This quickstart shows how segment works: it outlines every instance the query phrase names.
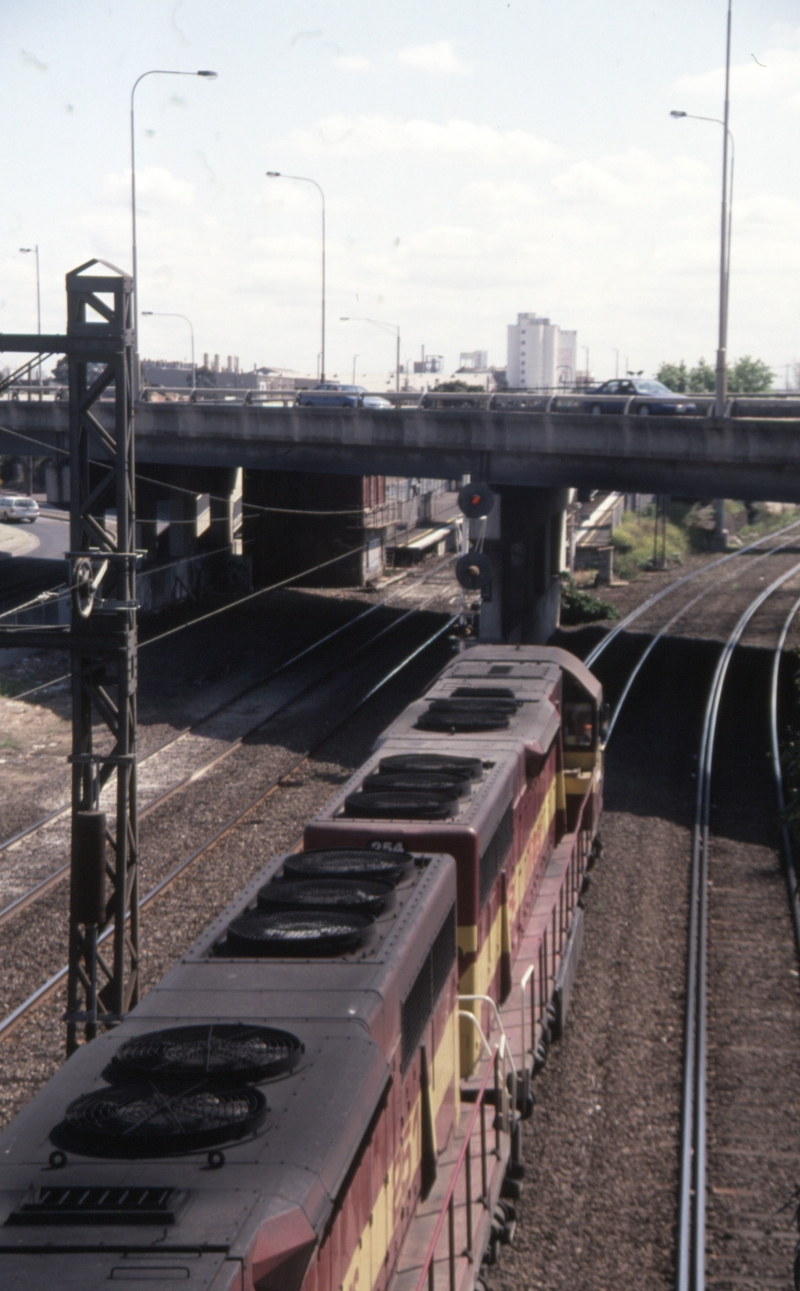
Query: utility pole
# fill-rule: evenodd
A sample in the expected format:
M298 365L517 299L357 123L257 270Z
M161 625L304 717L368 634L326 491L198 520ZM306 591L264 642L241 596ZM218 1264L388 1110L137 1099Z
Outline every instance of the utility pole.
M69 375L70 543L71 624L37 628L0 627L0 646L70 649L72 658L72 818L67 1021L67 1053L121 1019L139 999L138 840L136 783L137 639L133 406L134 357L133 278L106 262L91 260L67 275L67 334L51 336L0 335L0 351L66 353ZM101 753L94 744L93 725L97 719L112 733L111 749ZM113 386L113 401L100 406L101 396ZM106 521L108 511L116 511L116 527Z

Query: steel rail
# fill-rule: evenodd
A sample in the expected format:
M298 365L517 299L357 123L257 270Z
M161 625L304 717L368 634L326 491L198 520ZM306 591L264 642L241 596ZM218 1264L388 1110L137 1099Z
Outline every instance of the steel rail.
M617 636L663 598L687 583L718 567L752 551L770 539L781 536L800 527L800 521L795 521L790 525L774 530L744 547L728 553L704 566L681 577L658 591L627 615L607 633L589 653L584 661L587 667L591 667Z
M717 663L705 706L698 764L698 778L692 841L689 931L687 942L687 973L682 1092L680 1170L677 1245L677 1291L705 1291L706 1104L707 1024L708 850L714 744L723 689L730 661L747 625L768 598L800 571L800 562L778 577L748 605L727 639Z
M265 685L291 666L388 604L402 594L413 590L442 570L457 557L452 555L410 584L404 585L302 650L262 677L250 683L228 700L223 701L192 724L185 727L159 744L138 761L139 767L158 754L171 747L187 735L195 732L206 723L261 686ZM36 832L52 821L67 813L70 809L69 803L60 806L10 837L0 841L0 856L13 845ZM0 914L0 925L6 912L2 910ZM45 685L54 685L54 681Z
M448 631L459 620L459 615L452 615L446 623L417 647L364 694L341 721L324 733L318 742L302 753L251 800L235 813L194 851L176 866L139 900L139 910L145 908L174 883L179 876L223 839L252 811L272 794L331 738L347 725L354 715L388 683ZM5 1038L27 1014L66 978L68 970L66 964L47 980L0 1022L0 1039ZM98 945L113 934L113 924L98 937Z
M139 813L138 819L142 820L180 791L201 778L236 751L249 738L316 687L337 675L342 670L338 664L309 682L266 715L262 714L258 720L223 748L150 801ZM0 927L47 893L70 872L70 861L61 866L0 910ZM437 592L412 608L364 642L349 656L348 663L423 609L438 596ZM58 809L57 815L64 814L70 807Z
M796 947L800 955L800 896L798 892L798 872L791 842L791 834L785 819L786 808L778 733L778 689L780 665L786 640L791 624L800 609L800 598L794 604L786 617L779 640L774 653L770 689L770 721L771 757L775 781L783 847L784 871L793 924Z
M713 586L701 590L667 621L650 641L629 675L622 692L617 702L608 727L606 744L610 738L626 699L640 671L657 644L674 625L697 603L716 588ZM756 558L753 565L785 549L792 540L788 539L786 543L781 544Z

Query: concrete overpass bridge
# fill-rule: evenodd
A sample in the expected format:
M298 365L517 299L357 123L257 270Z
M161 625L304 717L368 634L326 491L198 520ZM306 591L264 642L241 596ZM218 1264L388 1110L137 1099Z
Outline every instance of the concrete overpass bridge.
M491 639L533 641L546 639L556 622L564 557L564 513L570 487L800 503L800 404L740 399L726 418L623 414L595 416L576 399L539 400L513 394L503 397L433 396L433 406L403 403L391 410L283 406L273 398L226 400L219 390L198 398L167 401L157 393L135 405L137 468L141 473L136 507L144 546L165 518L176 522L170 556L192 553L195 495L209 494L217 542L232 534L231 508L219 499L232 496L244 469L244 504L314 511L318 517L255 514L247 531L258 582L293 574L292 559L305 569L342 548L365 550L372 521L366 509L358 527L349 519L323 518L323 511L363 505L362 479L386 475L454 479L466 474L490 482L500 496L485 531L485 550L494 567L493 588L481 611L481 635ZM68 445L68 407L63 399L0 398L0 453L62 456ZM94 414L113 423L113 400L97 402ZM165 504L157 483L177 490Z
M471 400L438 397L435 406L401 406L391 410L297 407L222 400L137 403L135 417L137 462L191 468L227 467L356 476L387 475L453 478L466 473L502 486L537 488L580 487L698 497L727 497L800 503L800 404L739 400L734 415L718 421L710 417L613 415L593 416L586 411L559 411L557 399L549 412L515 406L525 401L514 397ZM0 398L0 454L25 452L26 440L35 439L39 453L64 451L68 442L66 402ZM113 401L100 402L100 419L113 417Z

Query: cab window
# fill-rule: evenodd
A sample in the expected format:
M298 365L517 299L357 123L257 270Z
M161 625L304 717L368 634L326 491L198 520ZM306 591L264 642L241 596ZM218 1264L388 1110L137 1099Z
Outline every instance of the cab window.
M595 739L595 725L593 704L586 702L569 702L564 705L563 722L563 743L566 748L592 749Z

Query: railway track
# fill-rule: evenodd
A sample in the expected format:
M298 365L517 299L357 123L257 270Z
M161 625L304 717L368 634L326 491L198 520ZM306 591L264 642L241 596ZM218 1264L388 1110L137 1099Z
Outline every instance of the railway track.
M293 762L264 786L262 791L251 799L229 817L213 834L209 834L195 851L189 854L156 884L148 892L142 900L141 905L150 904L170 888L182 874L231 832L268 797L276 792L313 754L316 749L334 733L328 729L318 744L297 754ZM726 563L745 552L741 551L725 557L700 571L695 571L658 592L623 621L599 643L600 648L594 650L592 660L601 657L605 650L626 626L642 617L646 611L656 605L663 597L688 583L717 565ZM643 656L638 660L634 670L628 678L616 707L613 720L615 722L636 678L650 655L658 640L662 640L674 624L702 597L713 591L719 585L715 583L697 594L685 605L681 607L660 629L655 640L650 643ZM22 1020L30 1015L43 1000L54 992L63 978L65 970L63 968L40 987L38 991L10 1014L0 1024L0 1037L10 1036ZM800 571L800 565L796 565L776 579L756 599L746 611L747 619L736 639L740 640L745 626L769 596ZM738 1273L729 1283L719 1279L713 1279L713 1284L719 1287L726 1286L769 1286L774 1284L770 1281L758 1280L747 1281ZM791 1268L791 1235L785 1236L789 1229L784 1229L784 1236L778 1244L781 1248L784 1269ZM714 1185L712 1169L711 1188L717 1187L723 1191L712 1194L712 1209L720 1204L720 1197L728 1197L724 1175L719 1176L722 1182ZM784 543L779 547L759 555L756 560L765 560L768 556L784 550L788 543ZM747 1222L742 1229L743 1233L748 1225L752 1228L755 1221L752 1210L743 1216ZM371 688L368 694L364 695L361 703L365 704L377 688ZM413 656L409 656L397 668L392 670L392 675L409 662ZM717 717L719 714L722 691L720 688L716 709ZM420 646L420 650L424 650L435 638L433 637ZM756 1031L763 1016L763 1006L762 1013L758 1015L755 1024ZM712 1097L708 1102L713 1114L715 1104ZM716 1231L713 1225L709 1231L711 1241ZM733 645L728 653L728 662L733 656ZM709 835L709 827L707 822L705 829L707 843ZM777 650L780 651L785 641L785 633ZM448 623L436 636L440 635L448 630ZM789 1285L785 1278L783 1283L775 1281L775 1285ZM380 684L384 685L391 679L388 675ZM747 551L753 550L760 544L753 544ZM352 713L339 724L343 726ZM798 526L788 526L787 531L793 530ZM796 979L793 979L793 987L796 993ZM730 1204L727 1200L724 1204L728 1206L730 1214ZM773 534L768 537L772 539L779 535ZM767 1218L772 1218L774 1225L774 1217L770 1214ZM713 751L713 737L710 743ZM786 1196L782 1194L782 1200L786 1200ZM709 788L709 805L711 800ZM706 924L707 928L709 921L707 917ZM708 784L710 785L710 769ZM753 1025L752 1017L749 1025ZM715 1225L717 1216L714 1214ZM700 885L698 880L698 892ZM693 1076L693 1088L695 1083Z
M326 724L320 736L292 758L289 763L219 825L197 846L155 884L139 901L140 910L149 906L167 891L191 867L203 858L266 800L291 779L314 755L319 749L350 722L354 715L411 663L443 637L457 621L459 615L453 615L440 627L412 649L355 699L350 699L343 715ZM22 1020L53 993L66 978L67 968L63 965L0 1021L0 1040L8 1038ZM323 683L324 677L305 687L304 694ZM414 611L409 611L398 623L405 621ZM100 940L104 940L112 933L109 928Z
M450 557L410 584L405 585L302 650L207 713L201 719L163 741L138 762L147 771L140 782L140 820L145 818L179 792L218 767L269 721L281 713L316 686L333 676L341 665L337 662L312 672L308 679L300 676L281 693L274 694L274 682L324 646L328 646L401 595L407 595L451 564ZM0 928L50 891L69 873L69 862L54 865L51 857L69 855L69 803L65 803L0 844ZM360 643L355 638L348 646L348 660L355 659L405 623L440 594L436 592ZM19 851L24 841L28 849L35 838L44 838L43 856ZM231 738L231 725L237 731Z
M687 956L676 1284L678 1291L703 1291L708 1286L788 1286L794 1238L779 1221L781 1176L784 1202L791 1194L800 1160L795 1134L786 1142L800 1107L792 1079L788 1092L780 1078L788 1064L794 1076L800 1052L797 1036L800 1012L794 968L785 973L792 985L782 991L773 960L796 961L788 919L783 927L772 896L754 877L755 862L714 856L711 829L714 756L723 691L734 651L750 621L771 595L800 572L800 563L776 579L751 602L731 632L720 655L707 698L701 734L691 864L691 888ZM779 805L783 804L777 729L778 668L789 627L800 605L798 600L788 614L774 655L770 693L770 734ZM788 835L784 829L785 869L795 933L798 927L797 890ZM775 946L782 930L786 945Z
M688 598L661 618L643 649L629 639L625 649L610 650L611 642L677 588L674 583L650 598L598 643L589 660L602 660L616 702L610 724L613 732L634 685L639 705L613 737L607 771L606 857L588 893L587 944L576 993L574 1022L540 1078L526 1159L536 1199L519 1207L517 1241L495 1276L502 1291L633 1285L684 1291L744 1291L792 1287L793 1224L800 1170L796 1073L800 1058L797 942L800 948L800 909L790 850L783 873L777 863L776 795L766 751L779 771L777 709L778 671L790 624L799 610L800 565L785 536L768 552L753 555L733 614L730 597L714 602L719 580L696 591L700 571L679 581ZM698 1065L689 1051L690 1141L679 1191L684 946L688 912L689 841L697 899L706 898L703 1026L707 1034ZM668 638L672 629L706 595L710 613L724 613L723 644ZM679 1258L690 1279L676 1283L675 1226L679 1199L701 1226L696 1243L685 1237ZM750 632L763 640L757 614L780 620L769 650L735 650ZM717 766L691 761L702 734ZM705 766L699 786L689 778L693 766ZM687 782L692 784L692 816L685 811Z

